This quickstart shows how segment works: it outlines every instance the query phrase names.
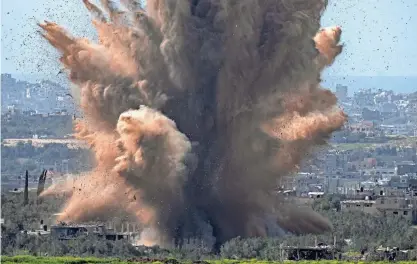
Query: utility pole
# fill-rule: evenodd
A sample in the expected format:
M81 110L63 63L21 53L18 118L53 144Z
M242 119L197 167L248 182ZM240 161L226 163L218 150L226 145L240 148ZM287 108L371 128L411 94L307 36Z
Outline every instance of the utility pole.
M28 174L28 170L26 170L25 177L24 195L24 203L22 204L27 205L28 205L28 179L29 175Z

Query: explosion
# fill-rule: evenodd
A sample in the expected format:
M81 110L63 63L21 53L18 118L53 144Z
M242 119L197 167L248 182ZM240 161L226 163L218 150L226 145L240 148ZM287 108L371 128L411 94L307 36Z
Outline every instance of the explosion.
M327 0L227 0L148 0L145 8L134 0L125 0L119 5L109 0L102 0L103 11L87 0L83 0L85 5L94 17L93 23L99 35L99 43L95 44L86 39L73 38L61 27L49 21L39 25L44 30L43 37L62 54L60 60L69 72L69 78L80 90L80 103L84 116L75 126L76 136L90 145L97 161L94 171L62 186L53 186L42 195L64 192L70 195L60 220L85 221L108 216L116 209L122 209L135 216L151 236L159 244L174 238L179 246L186 237L198 237L206 240L213 239L216 247L232 237L268 236L284 232L303 233L319 233L331 229L331 224L315 212L302 210L285 202L272 192L278 179L297 170L300 163L316 146L324 144L331 134L342 127L347 117L336 105L337 99L331 92L320 87L320 72L331 64L343 48L339 43L341 32L340 26L320 30L320 18L327 4Z

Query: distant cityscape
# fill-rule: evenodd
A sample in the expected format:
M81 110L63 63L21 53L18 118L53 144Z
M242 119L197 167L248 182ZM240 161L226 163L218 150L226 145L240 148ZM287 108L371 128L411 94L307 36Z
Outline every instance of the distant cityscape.
M311 159L305 161L295 175L289 175L278 180L275 187L276 193L301 205L309 205L327 195L338 195L344 199L340 202L340 211L359 211L382 217L392 216L405 218L417 224L417 92L400 94L393 91L367 87L351 92L348 85L336 84L334 90L340 105L349 116L348 121L341 131L334 133L329 145L315 152ZM47 186L67 179L72 175L88 169L88 149L72 137L72 123L78 114L68 89L52 81L43 81L32 83L16 80L9 74L2 74L2 157L3 161L2 172L2 191L21 192L24 182L21 169L22 165L30 168L29 188L37 188L37 174L44 169L48 170ZM48 225L53 224L53 217L44 219Z
M57 83L45 80L35 83L31 83L15 79L11 74L1 74L2 99L1 97L2 107L1 109L3 114L9 112L14 112L18 111L22 113L24 112L28 114L48 114L62 112L73 114L75 111L74 105L69 90Z
M339 100L339 104L349 116L349 120L342 130L335 133L331 141L330 147L315 153L314 158L306 163L295 176L289 176L279 180L278 187L278 192L284 194L297 202L308 203L315 199L319 199L327 194L338 194L346 198L341 203L341 210L349 211L356 210L382 216L391 215L405 217L415 223L417 222L417 147L417 92L406 94L398 94L388 90L363 88L349 96L349 86L337 84L335 88L335 93Z

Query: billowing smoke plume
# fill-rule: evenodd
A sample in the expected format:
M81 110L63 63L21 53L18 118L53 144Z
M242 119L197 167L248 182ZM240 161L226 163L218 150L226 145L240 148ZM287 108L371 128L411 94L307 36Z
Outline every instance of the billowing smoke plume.
M146 11L134 0L122 0L122 5L102 0L103 11L88 1L83 1L94 17L93 23L99 35L99 44L70 36L61 26L48 22L40 25L44 30L43 36L62 54L61 61L69 71L69 79L80 88L80 105L85 116L76 126L77 137L88 142L96 156L97 163L94 171L62 186L54 186L43 194L65 191L71 196L66 205L61 220L84 221L108 215L116 208L122 208L136 217L148 231L145 239L158 237L158 243L175 238L179 244L184 237L215 237L216 246L235 236L265 236L286 231L297 233L322 232L331 229L331 223L312 211L301 211L272 194L277 179L296 171L303 158L310 153L314 146L325 144L327 138L344 124L346 117L336 106L336 97L329 91L319 87L321 71L332 63L343 48L339 45L341 30L338 26L320 30L319 21L327 0L227 0L147 0Z

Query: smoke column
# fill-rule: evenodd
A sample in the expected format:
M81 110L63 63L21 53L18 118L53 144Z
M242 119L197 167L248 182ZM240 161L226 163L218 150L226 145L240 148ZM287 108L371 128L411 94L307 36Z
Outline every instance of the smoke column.
M213 239L216 247L232 237L267 236L285 231L296 233L320 233L331 229L331 223L312 211L303 211L287 203L272 193L277 179L296 171L302 159L311 153L315 146L324 144L331 134L343 126L347 116L336 106L336 97L329 91L319 87L321 70L332 64L343 48L339 44L341 27L320 28L319 20L327 4L327 0L227 0L148 0L145 10L136 0L124 0L119 4L109 0L102 0L100 8L85 0L84 4L93 16L93 23L99 35L99 43L73 37L57 24L46 22L40 25L43 37L62 54L60 60L68 70L70 81L79 88L80 104L85 117L75 125L76 136L89 144L96 157L96 168L90 173L59 186L53 186L42 195L65 191L71 198L67 202L60 220L85 221L108 216L116 209L123 209L143 224L147 239L151 236L159 245L174 238L179 246L185 237L198 237L208 240Z

